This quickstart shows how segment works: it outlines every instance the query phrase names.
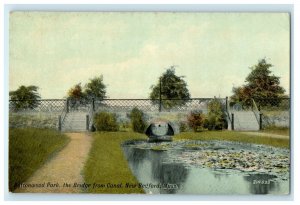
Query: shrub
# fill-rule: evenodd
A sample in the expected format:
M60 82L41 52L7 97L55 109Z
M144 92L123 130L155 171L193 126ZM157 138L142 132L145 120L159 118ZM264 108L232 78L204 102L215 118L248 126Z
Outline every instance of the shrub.
M142 133L144 132L146 127L146 123L144 119L144 113L140 110L138 108L134 108L134 110L133 108L130 114L130 117L133 130L133 131L137 132Z
M95 126L97 131L118 131L118 127L117 118L115 114L106 112L99 112L101 113L96 113L94 117L94 124Z
M179 124L179 128L180 132L184 132L188 131L189 127L188 129L188 125L187 122L181 121Z
M214 99L208 103L208 115L206 120L205 118L204 127L207 128L209 130L221 130L226 127L226 122L225 115L222 109L222 105L220 101L216 98Z
M213 114L210 115L205 119L204 124L204 128L207 128L209 130L222 130L223 126L224 128L224 124L223 122L219 120L217 116Z
M201 112L203 111L193 111L189 114L188 119L188 125L195 131L193 132L198 132L203 130L204 126L205 115Z

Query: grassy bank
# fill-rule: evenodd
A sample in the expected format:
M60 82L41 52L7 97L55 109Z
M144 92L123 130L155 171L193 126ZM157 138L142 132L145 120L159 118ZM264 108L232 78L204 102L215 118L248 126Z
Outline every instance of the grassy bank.
M235 141L248 143L261 144L284 148L289 148L289 139L278 139L266 136L254 136L232 131L206 131L202 132L184 132L179 134L174 137L174 140L188 139L193 140L220 140Z
M289 128L283 127L270 127L272 128L267 128L261 131L264 133L268 133L281 135L288 136L290 135L290 131Z
M9 190L12 191L21 183L25 182L29 177L57 151L66 145L68 141L68 138L60 133L54 130L47 129L25 128L11 128L9 131Z
M126 188L123 186L127 183L131 183L136 184L138 182L131 172L126 159L124 155L122 150L121 145L124 141L134 139L146 139L145 135L132 132L99 132L93 134L94 139L92 147L90 151L89 156L84 168L84 178L86 183L102 185L104 186L102 187L99 186L96 188L91 187L88 191L94 193L144 193L143 189L137 188ZM107 184L116 185L121 183L123 184L121 188L107 187Z

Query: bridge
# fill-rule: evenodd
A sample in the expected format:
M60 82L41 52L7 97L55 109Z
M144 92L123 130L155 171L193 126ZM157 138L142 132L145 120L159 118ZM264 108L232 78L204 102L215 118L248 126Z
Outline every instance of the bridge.
M232 102L227 98L197 98L185 99L183 104L181 99L163 99L159 100L141 99L109 99L85 101L77 101L65 99L54 99L38 100L37 106L33 108L20 108L20 101L16 101L10 100L9 103L10 112L23 114L34 113L52 113L52 115L56 115L58 129L64 132L82 132L91 130L93 122L93 114L100 111L116 112L121 116L125 116L135 107L154 117L164 113L183 114L187 114L195 110L201 110L204 114L208 112L208 104L211 100L216 99L221 103L223 112L226 114L226 118L228 125L228 130L247 131L257 131L262 129L267 115L266 108L276 110L280 110L289 113L289 98L281 99L281 103L274 105L262 102L260 99L256 100L252 99L246 106L241 103L236 103ZM164 101L179 101L173 106L163 106L165 105ZM273 102L272 99L265 99L263 102L268 101Z

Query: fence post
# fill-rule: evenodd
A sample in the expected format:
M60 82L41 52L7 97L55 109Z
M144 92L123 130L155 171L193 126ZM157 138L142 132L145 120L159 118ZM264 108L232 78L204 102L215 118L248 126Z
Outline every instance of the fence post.
M69 110L69 99L67 99L66 106L66 111L68 114Z
M58 130L61 131L62 127L61 116L60 114L58 117Z
M231 114L232 120L231 125L231 129L234 130L234 113Z
M262 113L259 113L259 130L262 130Z
M89 130L89 115L86 115L86 130Z

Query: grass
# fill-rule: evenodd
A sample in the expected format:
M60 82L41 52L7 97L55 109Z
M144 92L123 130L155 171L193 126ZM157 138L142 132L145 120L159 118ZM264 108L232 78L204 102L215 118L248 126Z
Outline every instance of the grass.
M116 193L120 194L125 193L144 193L143 189L138 187L132 188L125 188L125 183L138 184L137 180L132 173L129 167L126 159L123 153L121 146L122 143L127 140L140 139L146 139L146 135L132 132L98 132L93 134L94 139L92 147L90 151L89 156L84 168L84 178L85 182L91 184L91 186L88 190L88 192L95 193ZM121 184L122 182L122 187L108 187L108 185L117 185ZM96 185L94 188L94 183Z
M11 128L9 131L9 190L14 191L19 185L19 184L24 182L42 165L56 152L66 145L69 140L66 136L54 130L47 129L27 128Z
M270 126L261 131L264 133L268 133L281 135L288 136L290 135L290 131L288 127L280 127L274 126Z
M266 136L257 136L249 135L242 133L231 131L204 131L202 132L184 132L179 134L174 137L174 140L183 140L181 139L190 140L219 140L234 141L248 143L261 144L284 148L289 148L289 139L279 139Z

